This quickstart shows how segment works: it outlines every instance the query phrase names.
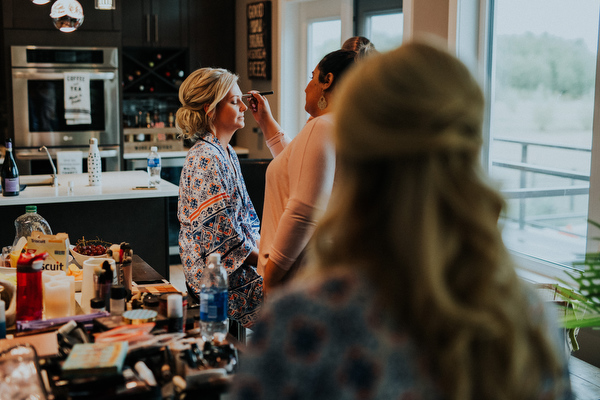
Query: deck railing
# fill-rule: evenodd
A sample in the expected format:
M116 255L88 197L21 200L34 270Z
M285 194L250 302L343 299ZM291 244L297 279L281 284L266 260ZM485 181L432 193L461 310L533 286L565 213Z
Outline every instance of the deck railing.
M520 171L520 180L518 189L503 190L502 192L506 199L519 199L519 214L518 219L519 229L523 229L526 224L549 227L542 222L552 219L574 217L585 217L585 215L579 215L571 208L571 213L567 214L539 216L535 218L527 217L526 200L532 198L567 196L585 195L589 194L589 174L580 173L572 171L536 165L528 163L528 149L533 146L587 153L591 153L591 149L585 147L550 144L541 142L502 138L495 137L494 141L521 145L521 157L520 162L497 160L492 160L492 166ZM572 184L558 187L527 188L526 176L527 172L570 179ZM586 182L579 184L575 182Z

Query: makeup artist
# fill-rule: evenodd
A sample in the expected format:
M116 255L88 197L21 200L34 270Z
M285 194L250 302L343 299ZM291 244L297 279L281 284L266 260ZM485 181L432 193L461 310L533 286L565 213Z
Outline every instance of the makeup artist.
M200 290L199 282L209 254L219 252L223 264L228 273L229 303L228 317L237 321L245 327L251 327L262 303L262 278L256 271L259 237L259 220L247 191L241 172L238 157L229 143L237 129L245 127L244 113L247 109L237 82L238 76L224 69L202 68L192 73L180 86L179 99L182 105L176 113L177 127L183 137L195 141L193 147L189 150L181 173L178 212L180 224L179 243L180 253L188 291L197 297Z
M303 264L304 250L314 231L317 222L326 208L333 185L335 170L335 154L332 140L333 124L330 112L335 101L335 90L344 73L354 64L356 52L338 50L326 55L313 70L312 77L305 90L306 97L305 109L312 117L294 139L290 140L272 115L269 104L265 97L253 91L249 100L250 108L265 137L267 145L274 157L266 172L266 183L258 266L258 272L263 276L265 293L291 278Z

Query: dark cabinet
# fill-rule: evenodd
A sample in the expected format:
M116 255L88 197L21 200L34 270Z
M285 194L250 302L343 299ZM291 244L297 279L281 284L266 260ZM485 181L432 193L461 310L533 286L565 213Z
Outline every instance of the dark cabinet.
M188 28L189 24L188 17L188 0L127 0L122 2L123 17L122 32L122 45L130 47L186 47L188 43Z

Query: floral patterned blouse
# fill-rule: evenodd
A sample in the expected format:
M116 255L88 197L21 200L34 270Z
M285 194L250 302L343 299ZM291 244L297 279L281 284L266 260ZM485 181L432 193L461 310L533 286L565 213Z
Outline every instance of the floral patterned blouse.
M240 372L235 375L232 399L238 400L281 399L307 400L370 399L391 400L442 399L443 395L439 392L423 358L406 332L389 329L390 325L375 304L374 292L365 279L350 271L334 271L325 278L311 278L313 282L292 284L271 295L254 327L250 345L240 357ZM568 372L563 380L556 382L546 381L540 391L540 399L551 398L551 391L557 386L562 394L559 399L571 399Z
M262 300L262 278L257 273L255 268L243 263L251 251L256 248L259 237L259 220L249 196L242 176L238 158L230 144L227 153L213 134L206 134L189 151L182 170L179 189L178 217L180 224L179 242L180 254L187 285L198 296L200 288L199 283L208 255L212 253L220 253L223 265L228 272L229 295L229 317L239 321L245 326L251 326L257 316Z

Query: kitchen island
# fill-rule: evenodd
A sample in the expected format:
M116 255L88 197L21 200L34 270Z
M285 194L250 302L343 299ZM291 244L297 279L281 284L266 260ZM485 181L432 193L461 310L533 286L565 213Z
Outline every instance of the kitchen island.
M147 189L148 177L146 171L122 171L118 172L102 172L102 186L89 186L87 174L72 174L58 175L58 186L28 186L17 197L0 197L0 247L12 244L15 234L14 220L25 212L25 205L36 205L39 213L48 221L54 234L66 231L72 244L82 237L89 239L99 238L112 243L129 242L134 252L150 264L162 276L169 280L168 209L168 198L178 197L178 186L164 180L154 189ZM72 182L72 194L70 190L70 182Z

